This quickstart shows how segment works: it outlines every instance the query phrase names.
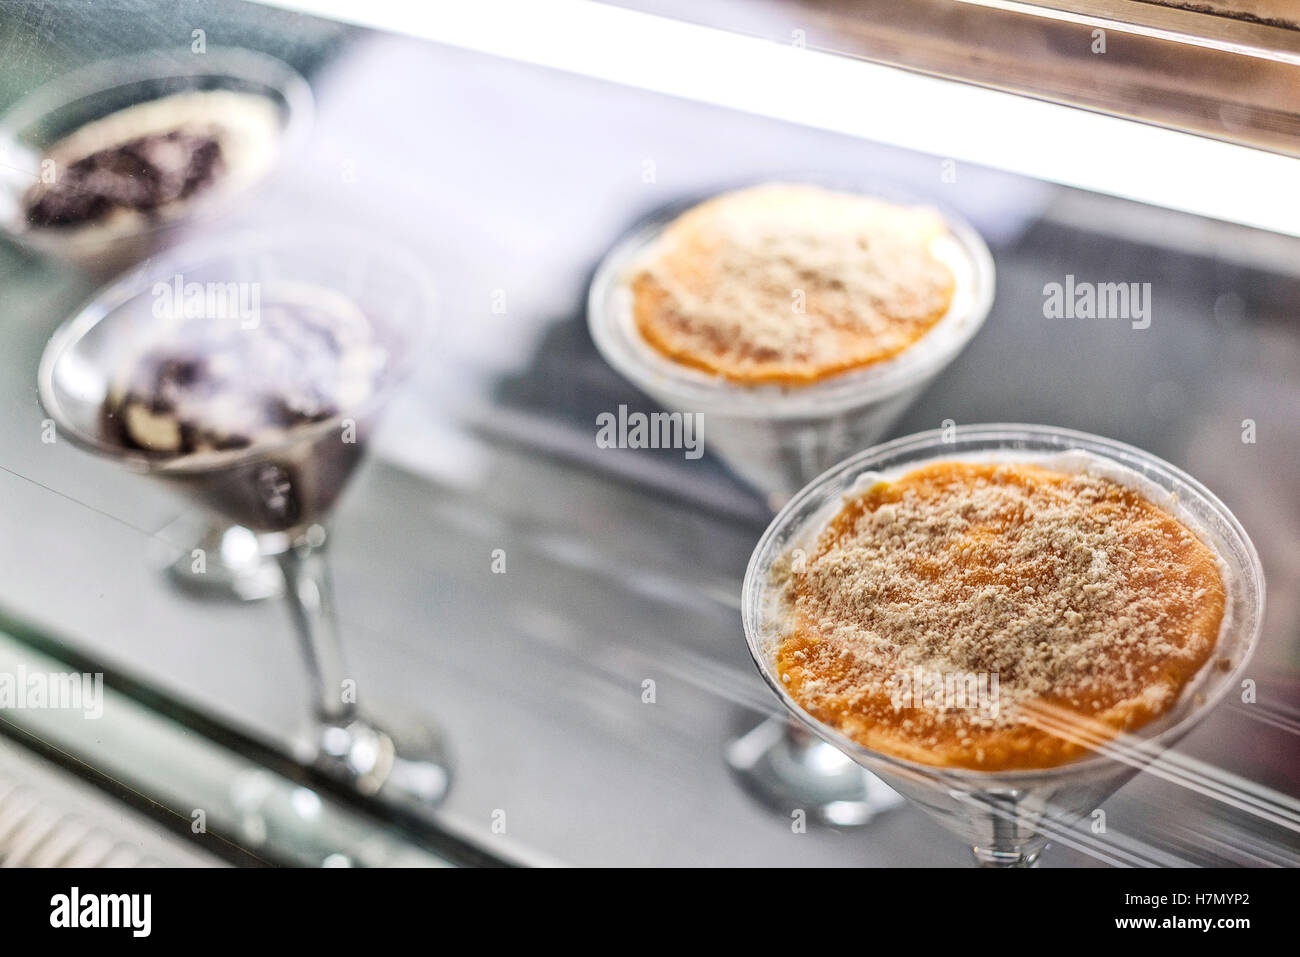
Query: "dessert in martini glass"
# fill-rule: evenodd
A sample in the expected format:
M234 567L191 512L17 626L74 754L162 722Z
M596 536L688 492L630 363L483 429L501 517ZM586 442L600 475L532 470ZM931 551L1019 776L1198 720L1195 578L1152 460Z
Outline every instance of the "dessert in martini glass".
M30 93L0 117L0 226L18 243L105 276L144 258L183 223L229 208L232 200L260 183L302 136L312 114L312 97L306 81L288 65L263 54L232 48L215 48L198 55L188 49L151 52L98 62L63 75Z
M708 447L777 507L807 482L846 455L876 441L934 377L959 353L985 320L993 295L993 264L986 246L977 234L956 216L902 197L888 187L870 193L796 182L759 184L661 211L615 246L592 281L588 317L594 341L608 362L667 409L704 413Z
M449 779L436 733L422 728L402 740L358 713L354 697L344 694L344 670L323 553L325 535L320 525L359 463L376 417L428 342L433 302L423 266L403 251L369 234L320 229L230 237L213 246L182 248L108 286L54 335L43 356L39 376L40 397L62 436L150 477L164 480L215 515L278 540L284 589L313 684L315 711L312 740L318 766L360 790L415 809L428 809L442 797Z
M610 252L591 283L588 319L594 341L607 362L668 410L703 414L707 448L763 495L774 511L802 486L843 457L876 441L978 331L990 308L994 289L992 259L981 237L959 218L887 186L793 181L758 184L663 210L636 228ZM765 722L730 745L727 760L746 788L763 802L785 810L796 805L827 824L858 825L899 802L896 795L831 747L783 720Z
M1049 835L1063 832L1187 731L1234 683L1259 635L1264 582L1249 538L1221 502L1191 478L1140 450L1080 433L1032 426L990 426L908 437L866 451L832 470L795 497L764 535L749 566L744 593L745 632L759 668L796 717L969 839L981 864L1033 864Z

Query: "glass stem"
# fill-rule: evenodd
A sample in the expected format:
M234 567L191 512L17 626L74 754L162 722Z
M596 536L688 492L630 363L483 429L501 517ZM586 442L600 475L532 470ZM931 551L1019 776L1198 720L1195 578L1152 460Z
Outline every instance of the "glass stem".
M316 713L321 720L334 725L346 724L355 714L354 695L345 695L346 672L332 598L328 569L322 547L304 545L288 548L277 557L285 579L285 593L310 677Z
M994 868L1017 868L1036 867L1043 844L1033 841L1033 830L1014 795L991 793L980 798L988 807L992 832L990 843L972 846L972 851L979 866Z

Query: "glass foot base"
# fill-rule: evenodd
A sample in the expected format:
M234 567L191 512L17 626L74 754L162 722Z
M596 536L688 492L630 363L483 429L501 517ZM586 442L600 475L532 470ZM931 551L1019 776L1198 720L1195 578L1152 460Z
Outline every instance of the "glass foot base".
M727 746L726 757L728 764L746 790L765 805L786 815L800 809L815 823L844 827L861 826L880 813L903 803L901 796L834 747L780 718L770 718Z
M972 852L978 866L993 868L1022 868L1037 867L1042 848L1010 850L999 850L978 846L972 846Z
M427 814L435 809L447 794L451 781L450 761L440 733L427 725L413 723L376 725L364 719L354 717L322 725L317 731L317 747L309 763L329 776L394 809L417 815Z
M175 586L198 597L217 600L256 601L283 596L285 580L274 556L290 545L283 534L258 534L244 527L211 525L199 517L182 516L161 529L153 539L152 558Z

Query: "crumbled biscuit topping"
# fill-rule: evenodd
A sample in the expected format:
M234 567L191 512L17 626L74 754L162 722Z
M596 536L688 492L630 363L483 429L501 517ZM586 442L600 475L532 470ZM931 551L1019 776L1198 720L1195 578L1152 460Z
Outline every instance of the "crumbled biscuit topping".
M954 292L954 274L929 251L932 240L948 232L942 218L933 210L903 207L863 196L800 185L766 185L723 195L691 209L668 227L631 283L639 297L638 324L650 342L680 360L741 380L807 380L891 357L915 342L946 313Z
M850 709L879 698L891 675L916 667L943 674L996 674L1001 705L996 715L966 711L924 716L926 733L961 727L1003 728L1022 722L1016 705L1049 701L1090 716L1133 701L1156 713L1170 705L1179 688L1172 675L1189 673L1208 657L1224 610L1224 587L1212 552L1188 528L1129 488L1097 475L1059 473L1028 465L938 463L850 499L807 556L782 573L799 643L789 658L800 702L812 708Z

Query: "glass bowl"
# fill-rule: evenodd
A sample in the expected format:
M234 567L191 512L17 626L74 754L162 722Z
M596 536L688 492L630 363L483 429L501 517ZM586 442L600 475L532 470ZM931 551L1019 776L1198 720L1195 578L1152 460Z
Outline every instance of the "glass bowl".
M186 49L150 52L97 62L59 77L33 91L0 116L0 231L22 246L106 276L146 257L182 224L226 210L234 198L249 191L266 178L277 163L301 144L311 125L314 110L312 93L306 80L290 66L268 55L237 48L215 48L201 54ZM33 227L25 220L24 197L40 176L42 160L52 146L85 125L127 108L175 94L193 91L230 91L264 97L273 105L279 124L278 140L263 162L247 172L240 182L217 184L158 219L111 228L97 224L77 227Z
M132 470L161 479L217 515L258 532L286 532L314 523L332 504L361 458L376 415L428 344L433 315L433 294L425 266L409 253L365 231L317 228L258 231L185 245L152 260L102 289L53 335L44 352L38 374L39 395L60 436ZM314 288L337 292L364 311L389 362L366 400L319 422L293 428L277 439L227 451L168 457L122 447L103 436L102 408L113 376L156 332L159 322L154 309L160 287L173 285L179 276L184 282L224 287L234 284L256 285L262 308ZM355 441L339 441L345 426L352 424ZM283 508L286 494L293 506Z
M588 318L592 338L605 360L632 383L669 411L703 413L705 442L741 477L778 504L845 455L876 442L977 332L991 308L994 292L994 264L987 246L977 232L957 215L926 199L913 196L891 185L837 180L822 176L771 177L763 182L803 182L866 195L902 205L931 207L942 215L950 232L936 241L931 251L951 268L958 283L948 312L916 343L893 358L798 388L775 385L747 386L672 361L646 342L635 325L627 279L666 227L683 212L717 192L667 206L635 227L611 249L596 272L589 291Z
M1070 827L1195 726L1238 681L1258 639L1264 608L1264 580L1257 554L1247 534L1225 505L1194 479L1145 451L1089 434L1045 426L998 424L936 430L903 437L861 452L823 474L796 495L775 518L754 549L743 584L742 613L747 644L761 674L795 719L908 797L970 843L978 862L994 866L1032 865L1049 837L1067 835ZM1078 451L1124 467L1166 495L1178 513L1220 555L1228 587L1227 608L1215 653L1186 686L1171 710L1133 732L1092 748L1093 754L1062 765L1038 770L986 771L930 766L868 749L808 714L788 693L775 668L774 653L784 633L778 591L772 580L772 565L792 550L810 544L864 476L894 478L929 462L966 459L1029 462Z

